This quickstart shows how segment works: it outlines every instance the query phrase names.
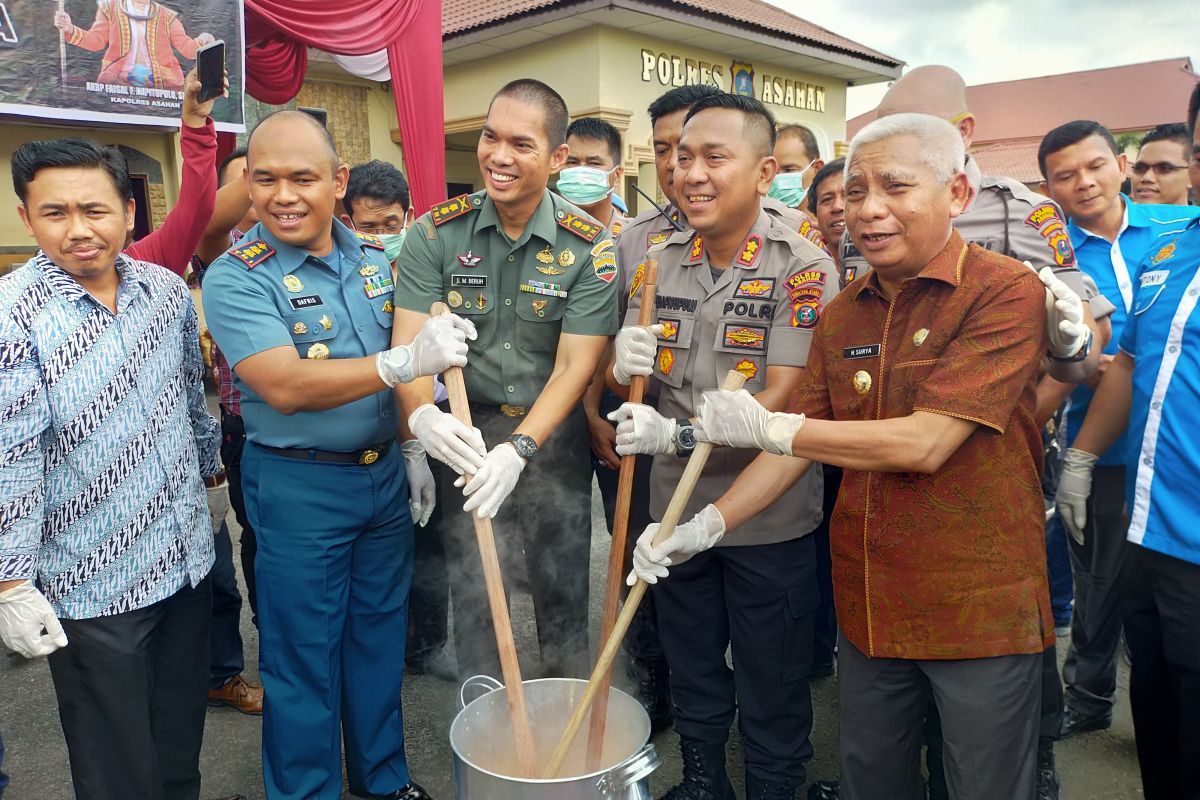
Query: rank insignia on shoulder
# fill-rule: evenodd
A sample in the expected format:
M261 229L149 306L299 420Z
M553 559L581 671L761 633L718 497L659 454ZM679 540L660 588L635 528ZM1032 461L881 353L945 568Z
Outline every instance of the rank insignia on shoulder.
M745 267L752 267L754 264L762 248L762 238L755 234L752 234L744 240L741 250L737 259L738 264Z
M362 243L365 246L380 250L384 250L385 248L381 240L375 235L355 230L355 235Z
M559 226L571 232L590 243L594 241L605 228L598 223L573 213L565 213L558 221Z
M456 198L448 200L434 206L430 213L434 225L439 226L451 220L470 212L473 208L469 195L465 194Z
M260 264L275 253L275 249L264 241L260 239L247 243L241 243L227 251L244 263L251 269Z
M701 234L696 234L692 241L687 262L692 264L699 263L703 256L704 251L703 244L703 240Z

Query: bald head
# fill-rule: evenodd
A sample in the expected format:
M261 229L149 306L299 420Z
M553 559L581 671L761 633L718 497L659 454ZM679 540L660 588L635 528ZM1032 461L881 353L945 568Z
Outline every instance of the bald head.
M877 118L899 113L921 113L949 120L968 112L964 80L957 72L946 66L930 65L915 68L897 80L888 91L878 106Z
M328 155L331 171L336 171L340 163L334 139L328 129L312 116L297 110L285 109L271 114L261 120L251 133L247 145L247 163L251 164L257 155L272 154L282 151L294 150L301 140L310 149L314 146Z

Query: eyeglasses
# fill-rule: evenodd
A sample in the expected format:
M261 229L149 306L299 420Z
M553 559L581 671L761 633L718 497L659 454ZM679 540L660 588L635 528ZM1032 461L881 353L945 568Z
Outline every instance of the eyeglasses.
M1153 170L1156 176L1165 176L1179 170L1187 169L1188 165L1180 165L1167 162L1161 162L1150 164L1143 162L1137 162L1132 166L1132 170L1135 175L1142 176L1149 170Z
M401 233L405 227L403 223L388 225L376 225L367 223L365 224L356 224L355 229L364 233L374 235L397 234Z

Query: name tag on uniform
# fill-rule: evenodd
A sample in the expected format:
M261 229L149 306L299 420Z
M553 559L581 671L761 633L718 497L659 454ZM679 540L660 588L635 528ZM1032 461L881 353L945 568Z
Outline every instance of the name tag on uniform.
M848 360L860 359L878 357L881 351L881 344L872 344L870 345L848 347L843 349L843 359Z
M289 298L290 303L293 308L297 310L322 305L323 301L319 295L311 295L292 298Z
M1143 273L1140 278L1140 286L1142 287L1163 285L1170 273L1170 270L1156 270Z
M455 287L478 288L486 288L488 284L487 275L475 275L451 274L451 286Z

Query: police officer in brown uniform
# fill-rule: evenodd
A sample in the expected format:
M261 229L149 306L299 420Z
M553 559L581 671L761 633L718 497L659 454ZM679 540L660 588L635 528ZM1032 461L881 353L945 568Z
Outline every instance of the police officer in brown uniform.
M582 674L587 654L588 553L591 534L591 469L586 426L580 400L617 325L615 287L617 267L606 228L546 189L547 178L566 161L566 104L552 88L531 79L508 83L494 97L476 150L486 190L442 203L416 221L397 262L395 340L403 341L419 329L433 302L440 300L474 323L478 332L464 374L476 431L458 422L443 405L434 406L432 380L414 382L399 393L412 432L430 455L471 478L456 477L448 470L436 476L451 575L455 646L460 676L500 672L472 521L457 508L495 519L496 546L507 575L523 550L529 575L544 673L554 676Z
M836 277L829 257L762 209L757 199L764 195L777 168L772 153L774 120L759 100L720 93L695 102L686 118L674 178L674 192L695 230L676 234L646 254L660 263L653 326L637 327L643 267L632 275L625 324L614 346L613 381L625 385L633 374L650 374L657 406L626 403L615 414L618 452L654 454L651 490L651 515L661 518L695 443L689 419L703 391L717 387L730 369L744 374L747 389L769 407L782 407L800 381L811 336L824 304L836 294ZM754 800L790 799L805 780L812 715L807 679L811 657L812 615L818 599L813 545L808 535L821 520L821 472L812 470L750 524L727 533L715 503L755 454L723 448L712 454L686 510L695 516L677 529L672 539L722 539L719 546L685 563L675 559L670 579L653 588L662 643L671 667L671 687L684 764L683 781L664 796L670 800L725 800L735 796L725 769L725 743L736 712L740 715L746 762L746 796ZM736 670L727 669L724 653L731 644ZM639 552L658 526L651 524L639 541Z

